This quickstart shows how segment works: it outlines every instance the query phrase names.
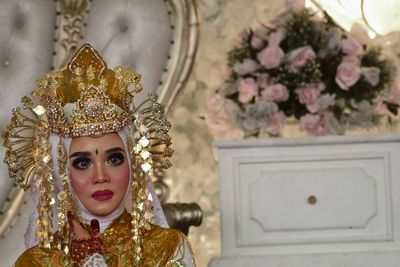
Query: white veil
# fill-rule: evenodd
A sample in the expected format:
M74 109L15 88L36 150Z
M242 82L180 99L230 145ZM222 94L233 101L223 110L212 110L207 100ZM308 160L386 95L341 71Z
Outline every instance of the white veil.
M128 188L124 198L119 207L110 214L104 217L96 217L88 211L76 196L75 201L84 219L91 222L91 219L98 219L100 226L100 231L103 232L114 219L121 215L124 210L127 206L127 202L131 199L130 194L130 188ZM153 211L155 222L158 225L164 228L168 228L169 227L160 202L155 192L151 178L148 178L147 188L151 195L153 204ZM55 178L55 194L63 190L57 163L57 147L60 140L60 136L53 134L52 133L48 141L52 144L51 153L53 161L53 166ZM38 245L35 239L36 222L38 215L36 207L30 217L25 237L25 246L28 248ZM118 132L124 144L126 151L128 151L128 142L130 131L129 126ZM58 230L57 207L59 204L56 196L54 196L56 200L52 210L53 212L53 233ZM32 196L35 207L37 206L39 193L34 184L32 186ZM68 152L72 138L67 138L61 137L67 150ZM71 192L75 196L75 194L69 182ZM127 152L129 163L132 163L128 153Z

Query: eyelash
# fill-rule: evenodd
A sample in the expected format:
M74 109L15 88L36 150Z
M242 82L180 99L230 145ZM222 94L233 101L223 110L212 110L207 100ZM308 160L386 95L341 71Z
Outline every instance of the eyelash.
M85 157L79 157L75 159L74 159L72 163L72 166L77 169L80 170L84 170L88 168L90 166L91 162L89 158ZM86 166L82 166L82 164L86 164Z
M123 154L121 153L116 153L118 152L114 153L113 153L109 155L107 159L107 163L108 163L113 166L117 166L121 165L124 161L124 159L125 159ZM116 159L117 159L117 162L112 163L112 160Z
M72 161L72 166L76 169L80 170L84 170L90 167L91 163L91 162L90 158L86 157L78 157ZM117 166L121 165L124 161L125 159L123 154L121 153L113 153L109 155L106 162L110 165L113 166Z

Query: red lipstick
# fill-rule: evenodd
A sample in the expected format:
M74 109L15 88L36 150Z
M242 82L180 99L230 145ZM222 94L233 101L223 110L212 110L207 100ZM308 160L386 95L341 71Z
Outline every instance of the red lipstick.
M106 189L107 190L99 190L94 192L91 196L94 199L98 201L103 201L108 200L112 198L114 193L110 190Z

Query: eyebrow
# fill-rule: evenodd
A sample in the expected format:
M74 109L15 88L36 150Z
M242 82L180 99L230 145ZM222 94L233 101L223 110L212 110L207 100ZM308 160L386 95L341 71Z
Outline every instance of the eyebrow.
M84 151L86 152L81 151L83 152L76 152L70 155L69 158L77 157L82 156L80 157L85 156L87 157L90 156L90 152Z
M104 153L109 154L117 152L125 152L125 150L119 147L114 147L116 148L112 148L105 151L107 152Z
M92 154L88 151L79 151L70 155L69 158L77 157L81 156L82 157L87 157L91 155ZM125 150L119 147L116 147L114 148L109 149L104 153L109 154L117 152L125 152Z

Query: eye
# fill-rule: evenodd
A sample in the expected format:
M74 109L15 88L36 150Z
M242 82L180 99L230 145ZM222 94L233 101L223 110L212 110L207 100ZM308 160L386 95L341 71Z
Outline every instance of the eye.
M72 163L72 166L75 168L79 170L84 170L90 167L91 163L90 159L86 157L79 157L75 159L74 159Z
M121 165L124 161L124 155L121 153L112 153L108 156L107 161L107 162L109 165L116 166Z

